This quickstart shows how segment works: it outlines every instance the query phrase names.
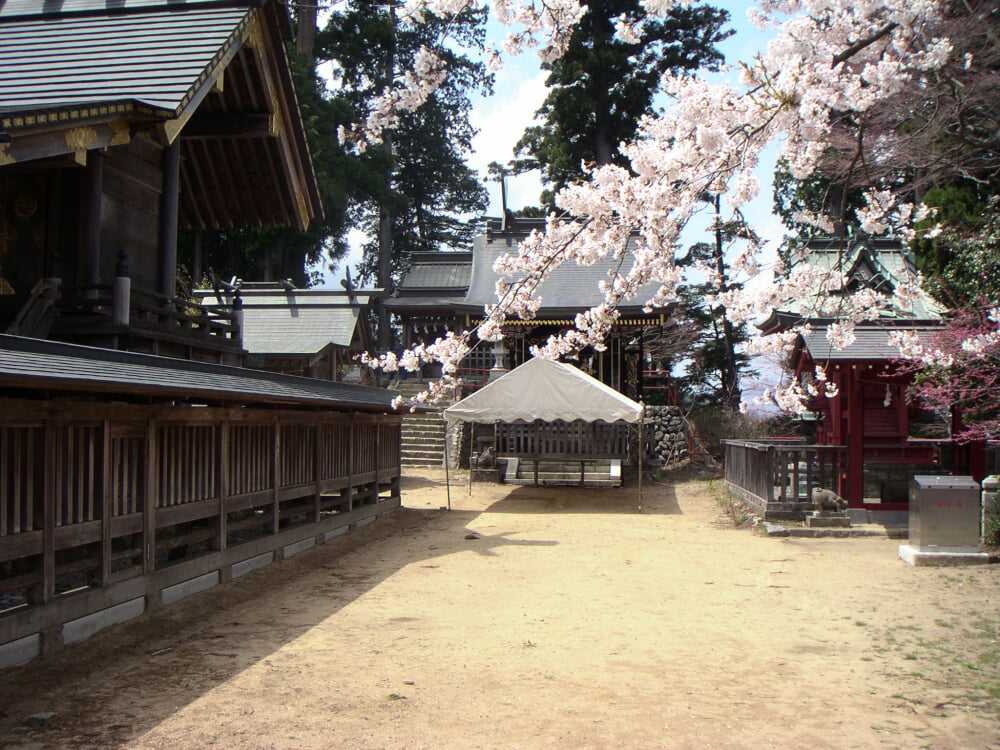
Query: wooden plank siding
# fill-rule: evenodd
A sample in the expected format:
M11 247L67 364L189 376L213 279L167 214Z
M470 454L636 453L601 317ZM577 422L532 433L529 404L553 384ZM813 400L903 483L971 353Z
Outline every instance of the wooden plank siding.
M135 580L165 580L162 571L181 564L195 576L219 568L218 554L237 562L257 553L273 539L275 557L280 558L280 545L312 536L320 542L329 530L399 506L400 416L388 414L203 407L166 407L120 404L22 401L7 399L0 420L0 614L0 644L43 630L39 623L60 624L83 611L73 598ZM158 592L152 584L142 589L150 607L155 609ZM109 597L92 597L95 606L108 606Z

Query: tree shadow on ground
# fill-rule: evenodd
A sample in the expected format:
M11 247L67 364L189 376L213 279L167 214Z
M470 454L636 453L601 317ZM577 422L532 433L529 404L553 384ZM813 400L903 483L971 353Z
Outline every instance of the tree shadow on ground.
M469 510L419 510L403 507L349 534L190 597L161 610L109 628L50 657L5 671L0 682L0 746L7 747L75 748L79 747L122 748L209 692L265 660L411 564L435 567L433 560L465 551L495 557L500 546L552 547L557 541L510 539L511 531L490 535L468 528L481 512ZM26 717L50 711L56 714L44 727L27 726ZM425 485L440 484L431 479L415 477Z
M677 515L682 514L673 484L654 483L643 487L641 511L637 484L633 484L617 487L541 486L523 486L513 490L505 497L489 506L486 512L495 513L551 513L610 514L614 515L635 514Z

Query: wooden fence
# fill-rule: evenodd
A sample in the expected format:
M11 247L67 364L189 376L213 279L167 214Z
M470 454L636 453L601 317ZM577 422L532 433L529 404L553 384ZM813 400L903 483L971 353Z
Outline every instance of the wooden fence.
M399 505L400 417L386 414L3 400L0 418L0 646L35 634L56 632L63 624L138 595L146 597L146 609L158 608L162 588L216 570L223 581L236 563L266 553L280 559L283 548L306 540L321 541L328 535Z
M838 490L841 476L846 474L847 447L843 446L813 445L774 441L747 441L723 440L725 452L725 480L727 489L740 499L752 506L763 515L775 510L797 510L802 503L811 503L811 493L813 486Z
M563 460L584 459L622 458L629 456L629 426L623 423L587 422L579 421L569 422L508 423L497 422L496 427L496 455L501 456Z

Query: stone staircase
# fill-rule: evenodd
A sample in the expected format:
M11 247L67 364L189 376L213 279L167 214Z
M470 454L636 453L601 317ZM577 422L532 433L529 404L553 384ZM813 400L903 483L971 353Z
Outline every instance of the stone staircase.
M580 461L565 460L536 461L529 459L507 458L504 484L523 485L581 485L593 487L610 486L620 486L622 481L620 460L590 460L583 462L582 468Z
M445 424L441 417L441 408L430 411L414 413L404 413L401 431L401 462L403 467L433 467L438 468L443 467L445 439ZM393 386L402 395L408 398L425 389L426 384L413 380L403 380Z

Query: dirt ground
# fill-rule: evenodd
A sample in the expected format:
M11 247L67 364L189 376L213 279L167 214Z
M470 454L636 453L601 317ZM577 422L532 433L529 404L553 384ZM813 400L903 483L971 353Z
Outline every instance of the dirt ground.
M989 748L1000 749L1000 565L961 569L911 568L897 559L898 541L883 539L773 539L734 524L715 499L717 485L698 477L648 485L642 514L635 510L635 488L592 490L475 485L473 496L456 482L448 513L443 473L427 471L404 478L404 509L355 533L95 636L51 658L0 674L0 748ZM25 718L43 710L56 713L46 727L27 726Z

